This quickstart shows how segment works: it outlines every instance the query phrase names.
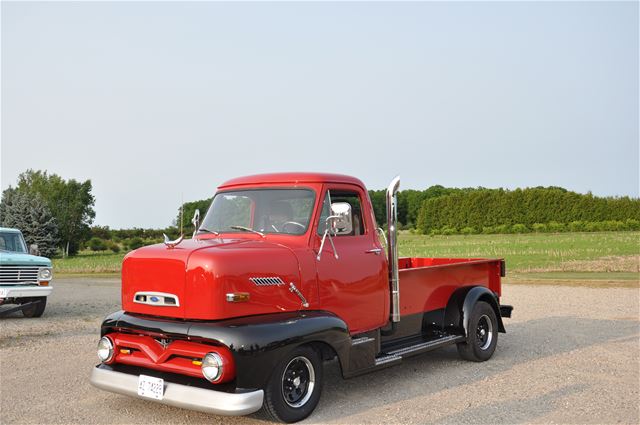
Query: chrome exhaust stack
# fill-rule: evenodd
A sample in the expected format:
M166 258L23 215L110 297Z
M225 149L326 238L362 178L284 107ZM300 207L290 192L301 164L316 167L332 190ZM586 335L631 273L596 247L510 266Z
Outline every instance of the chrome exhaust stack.
M397 242L397 193L399 189L400 181L400 176L396 176L389 185L386 192L386 204L387 214L388 236L387 251L388 249L389 277L391 292L391 322L400 322L400 301L399 278L398 253Z

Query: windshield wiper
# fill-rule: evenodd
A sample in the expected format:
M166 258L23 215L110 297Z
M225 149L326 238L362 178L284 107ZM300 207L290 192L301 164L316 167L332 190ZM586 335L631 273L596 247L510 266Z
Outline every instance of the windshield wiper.
M199 228L197 233L203 232L208 233L214 234L214 235L218 236L219 234L219 232L212 230L204 228L200 227L202 228Z
M264 239L265 235L265 234L261 232L244 226L233 225L229 228L236 230L248 231L249 232L255 233L263 237Z

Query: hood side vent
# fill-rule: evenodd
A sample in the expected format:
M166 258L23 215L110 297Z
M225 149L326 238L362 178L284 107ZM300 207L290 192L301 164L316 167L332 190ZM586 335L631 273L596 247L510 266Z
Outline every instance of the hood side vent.
M253 277L248 279L253 282L256 286L277 286L284 285L284 281L281 278L277 277Z

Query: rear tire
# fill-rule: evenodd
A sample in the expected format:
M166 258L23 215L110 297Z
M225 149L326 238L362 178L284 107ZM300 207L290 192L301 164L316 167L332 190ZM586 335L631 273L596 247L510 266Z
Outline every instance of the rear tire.
M494 309L487 303L483 301L478 301L473 308L469 321L468 333L466 342L456 344L459 355L464 359L470 361L481 362L490 359L495 351L498 339L498 325L496 315Z
M30 300L30 302L37 301L41 301L36 304L26 308L22 310L23 315L28 318L37 318L42 316L45 310L46 306L47 297L35 297Z
M318 352L309 346L300 346L285 356L275 369L265 389L263 410L276 421L291 423L303 420L311 414L317 405L322 391L323 381L322 361Z

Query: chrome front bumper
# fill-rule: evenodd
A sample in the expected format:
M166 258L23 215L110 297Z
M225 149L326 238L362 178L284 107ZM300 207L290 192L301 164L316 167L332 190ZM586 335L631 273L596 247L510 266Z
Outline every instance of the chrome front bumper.
M91 374L90 381L92 385L104 390L182 408L220 415L245 415L258 411L263 405L263 389L246 393L228 393L173 383L165 381L163 400L156 400L139 396L137 391L138 385L138 375L134 375L95 367Z
M0 285L0 298L15 298L36 297L49 296L53 290L52 286L21 285Z

